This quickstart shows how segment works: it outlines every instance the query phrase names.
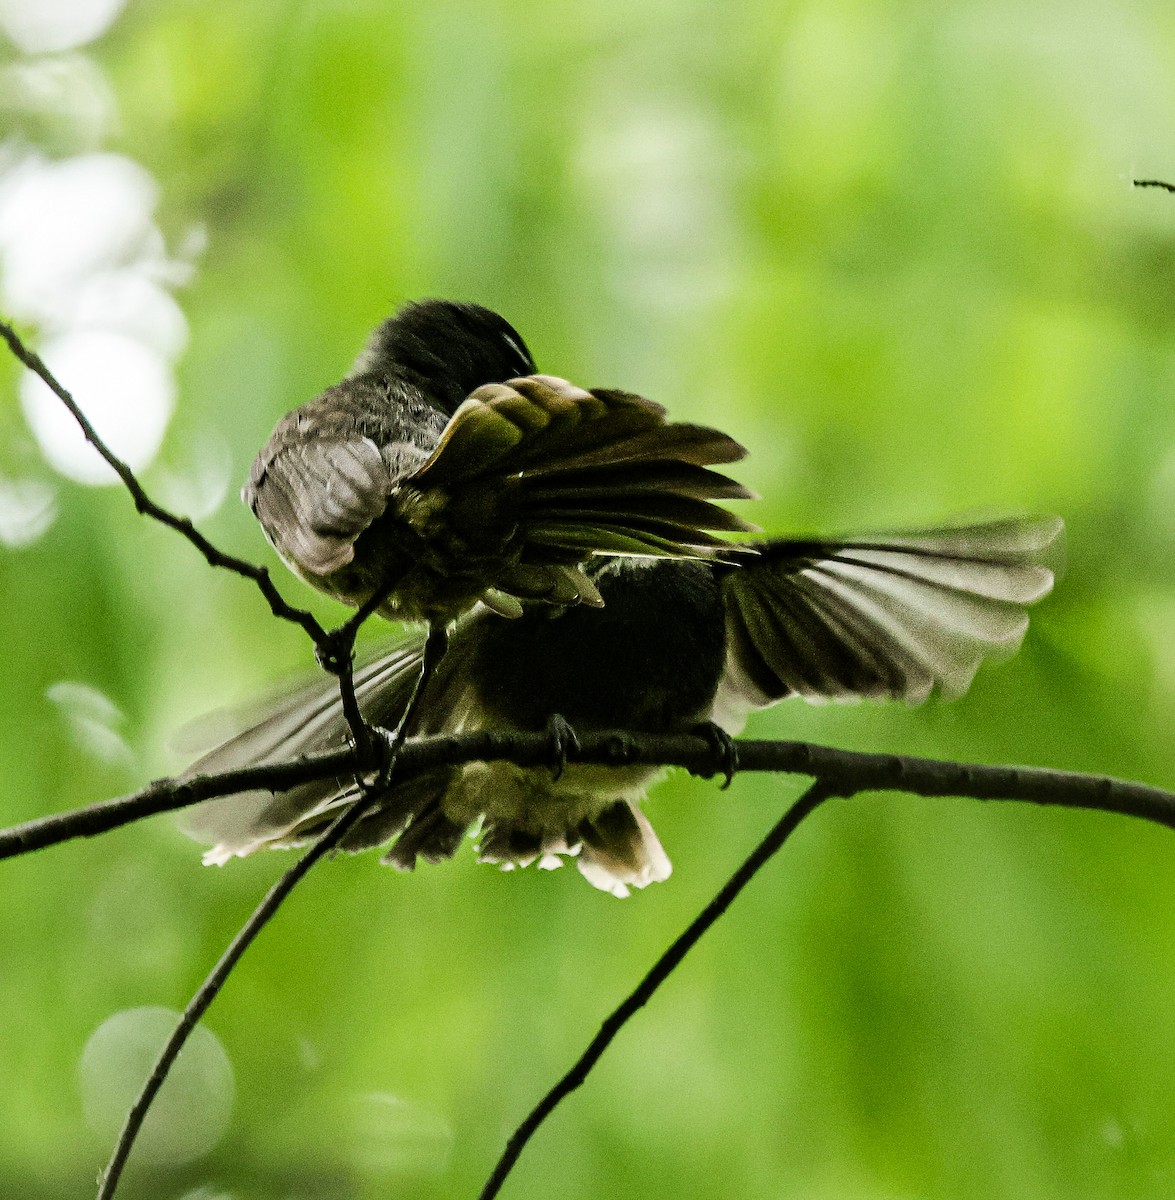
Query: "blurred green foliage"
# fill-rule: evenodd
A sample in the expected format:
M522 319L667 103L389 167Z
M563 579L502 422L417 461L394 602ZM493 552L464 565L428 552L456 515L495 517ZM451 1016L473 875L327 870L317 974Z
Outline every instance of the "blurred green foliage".
M764 496L752 515L772 532L871 529L992 511L1060 511L1071 529L1068 577L1037 613L1023 652L949 707L776 708L750 731L845 746L1106 771L1175 786L1175 196L1130 189L1131 174L1175 176L1175 22L1166 3L810 0L734 4L435 0L427 5L160 0L132 5L88 52L111 81L120 119L102 145L142 162L161 184L160 224L171 242L200 222L208 245L180 302L191 326L176 414L149 488L207 444L231 454L230 498L201 528L228 549L273 561L258 530L231 494L276 417L339 377L371 327L405 298L441 294L498 307L523 331L543 368L582 382L626 386L730 431L753 449L741 476ZM884 795L834 804L817 814L656 998L526 1154L506 1190L509 1197L793 1197L816 1200L1169 1197L1175 1186L1175 844L1167 831L1106 816ZM460 857L404 878L366 858L325 863L265 932L207 1018L236 1071L235 1114L219 1148L188 1167L132 1166L125 1199L354 1200L475 1195L510 1129L798 791L797 780L745 777L728 792L680 777L657 789L648 809L675 864L674 878L621 904L569 872L504 875ZM136 518L125 493L62 484L55 525L35 544L0 552L5 684L0 690L0 818L5 824L128 790L183 763L166 745L183 722L311 665L310 648L240 581L211 572L181 540ZM204 871L195 848L165 819L3 864L0 874L0 1195L84 1198L110 1146L85 1126L77 1077L83 1046L111 1013L142 1005L180 1006L265 887L289 862L277 854ZM131 759L104 764L82 746L45 691L61 679L87 683L121 708ZM0 362L0 466L53 480L22 427L12 363ZM286 594L339 617L289 578Z

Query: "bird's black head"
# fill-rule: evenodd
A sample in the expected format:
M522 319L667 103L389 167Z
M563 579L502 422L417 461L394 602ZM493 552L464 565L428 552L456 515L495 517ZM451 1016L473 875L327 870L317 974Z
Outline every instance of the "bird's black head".
M468 394L483 384L500 382L535 372L534 360L518 332L501 315L478 305L430 299L407 304L393 317L383 322L375 331L351 374L414 374L450 415Z

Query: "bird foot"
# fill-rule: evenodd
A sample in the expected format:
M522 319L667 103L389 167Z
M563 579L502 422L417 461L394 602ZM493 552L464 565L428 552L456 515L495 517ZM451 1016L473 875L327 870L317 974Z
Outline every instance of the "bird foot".
M721 790L728 790L739 767L739 759L737 743L727 732L714 722L710 721L699 725L693 732L709 741L713 749L718 770L725 778Z
M570 724L558 713L550 715L546 724L546 733L550 740L552 777L557 781L564 772L569 752L578 752L580 745L578 738Z

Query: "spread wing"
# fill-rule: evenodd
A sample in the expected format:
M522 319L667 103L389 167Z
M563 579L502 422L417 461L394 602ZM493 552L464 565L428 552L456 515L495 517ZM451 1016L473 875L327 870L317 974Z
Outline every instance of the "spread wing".
M1059 518L1026 518L846 541L782 541L765 543L757 560L727 573L723 581L729 643L727 669L715 704L716 718L739 716L793 694L814 702L893 698L919 704L936 688L948 698L965 692L984 657L1016 650L1028 624L1026 607L1046 595L1055 576L1044 560L1063 530Z
M492 543L507 528L512 549L495 589L520 598L600 604L599 595L577 567L597 554L711 558L741 552L713 533L749 531L755 528L713 501L753 497L753 493L708 466L740 460L746 452L736 441L711 428L666 421L664 408L642 397L614 390L584 390L554 376L535 375L479 388L457 409L430 458L405 484L420 493L439 492L449 497L444 519L459 540L474 547Z
M706 531L745 531L754 527L710 502L715 499L749 498L751 493L729 478L706 469L709 464L739 461L746 451L732 439L711 428L666 421L664 408L642 397L614 390L587 391L553 376L535 375L477 389L448 424L434 453L409 482L418 489L472 490L485 481L515 481L507 497L522 525L521 536L531 548L543 546L580 555L599 553L679 556L690 550L701 556L730 546Z

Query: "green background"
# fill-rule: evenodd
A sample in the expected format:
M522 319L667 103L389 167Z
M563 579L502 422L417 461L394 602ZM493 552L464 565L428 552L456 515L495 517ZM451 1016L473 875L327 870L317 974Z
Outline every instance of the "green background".
M170 241L202 222L208 246L179 301L191 325L176 415L147 487L211 436L232 448L230 499L201 527L225 548L274 561L234 490L276 417L339 377L373 325L407 297L476 299L507 314L547 371L649 394L683 418L718 423L752 448L739 474L764 497L749 515L771 532L866 530L985 512L1059 511L1069 523L1069 570L1013 662L981 672L969 696L950 705L773 709L749 732L861 748L1103 771L1175 786L1175 196L1130 188L1132 174L1175 176L1175 10L1161 0L1125 4L821 0L793 3L282 3L165 0L134 4L88 52L110 78L120 119L104 146L137 158L160 182L159 224ZM829 805L811 820L627 1031L522 1159L508 1197L794 1197L815 1200L1169 1197L1175 1189L1175 849L1170 831L1105 815L879 795ZM658 788L647 808L676 866L673 879L620 903L567 872L501 875L462 852L454 862L400 877L368 857L329 862L312 875L249 955L207 1018L236 1072L230 1128L213 1153L185 1167L132 1165L125 1197L267 1200L475 1196L510 1129L799 791L797 780L743 777L727 792L681 776ZM299 631L272 621L248 584L210 571L180 539L137 518L123 491L63 485L56 524L35 545L0 552L4 641L0 706L0 822L8 823L127 791L182 764L166 743L183 722L311 664ZM0 1195L84 1198L110 1145L83 1120L78 1061L95 1027L123 1008L181 1005L287 857L267 855L211 871L168 818L0 865ZM80 746L45 691L60 679L84 681L117 704L134 763L105 766ZM0 362L0 467L52 480L23 427L12 363ZM53 129L23 133L56 154Z

